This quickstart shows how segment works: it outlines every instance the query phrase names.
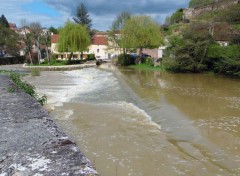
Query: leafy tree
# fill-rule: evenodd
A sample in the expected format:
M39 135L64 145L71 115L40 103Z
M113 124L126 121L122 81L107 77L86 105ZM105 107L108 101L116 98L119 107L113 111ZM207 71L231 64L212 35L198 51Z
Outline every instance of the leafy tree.
M171 54L167 60L165 60L166 69L170 71L179 72L201 72L208 69L207 56L207 52L210 45L213 41L210 34L209 34L207 30L205 31L201 31L202 25L205 26L205 24L201 24L197 23L196 24L192 24L183 32L182 37L176 37L170 40L170 42L172 46L171 50Z
M109 39L111 44L112 44L111 48L118 48L123 49L123 52L126 52L126 49L121 46L121 37L119 36L119 32L121 32L126 23L126 21L130 19L131 18L131 14L128 12L122 12L122 13L117 16L117 17L113 22L111 28L109 32Z
M70 62L73 55L73 52L79 52L83 53L84 50L85 52L88 48L91 42L89 34L86 26L76 24L69 22L67 22L65 26L60 30L59 36L58 51L61 52L69 52L71 53L68 59L69 61ZM82 58L82 54L81 55L81 60Z
M170 17L167 17L165 23L168 25L172 25L172 24L181 22L183 19L183 9L178 9L177 11L173 13Z
M75 23L79 24L84 25L86 26L88 31L91 37L92 35L93 37L93 34L91 30L92 24L92 20L91 20L86 7L82 2L77 8L77 10L76 17L73 17L73 19L75 22Z
M5 50L8 54L15 56L19 56L19 48L20 44L18 40L19 38L18 34L13 31L10 29L1 25L0 26L0 48Z
M0 25L5 26L3 27L9 28L9 24L5 16L2 14L0 18Z
M128 20L123 28L122 35L122 45L127 48L132 49L140 49L139 51L139 55L142 55L142 50L145 48L156 48L160 46L160 45L164 43L163 37L161 33L161 29L159 25L155 22L148 16L133 16Z
M58 29L53 27L52 25L49 29L49 32L52 32L54 34L58 34L59 32L59 30Z

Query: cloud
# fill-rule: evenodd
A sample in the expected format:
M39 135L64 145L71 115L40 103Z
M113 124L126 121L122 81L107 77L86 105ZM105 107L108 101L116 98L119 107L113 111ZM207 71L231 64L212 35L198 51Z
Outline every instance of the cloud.
M133 14L142 14L152 16L157 22L163 23L167 15L169 15L178 8L182 8L187 7L189 0L120 0L76 0L71 2L63 0L43 0L47 3L57 9L62 10L69 13L71 16L75 16L77 6L82 2L84 3L93 21L93 27L99 29L109 29L110 26L115 17L123 11L127 11Z
M183 8L187 7L189 0L120 0L57 0L1 0L0 12L4 14L7 17L8 21L17 23L19 27L20 19L25 19L28 21L39 21L43 26L48 27L53 26L58 27L63 25L68 19L72 19L76 12L77 6L82 2L85 4L92 20L93 24L93 28L101 30L108 30L112 22L116 17L119 14L123 11L127 11L134 15L137 14L148 15L154 18L158 23L163 23L166 17L179 8ZM36 2L45 4L38 7L44 7L49 6L48 11L42 12L43 8L36 9ZM54 10L50 13L49 9ZM55 12L58 15L54 15Z

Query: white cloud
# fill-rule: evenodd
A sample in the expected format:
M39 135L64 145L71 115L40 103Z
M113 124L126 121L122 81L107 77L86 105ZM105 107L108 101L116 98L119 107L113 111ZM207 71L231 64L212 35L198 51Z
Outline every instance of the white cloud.
M21 19L25 19L30 22L35 21L41 22L42 26L48 27L53 26L57 27L63 25L67 20L72 18L76 11L76 7L82 2L86 5L88 11L93 22L93 28L102 30L106 30L110 27L112 22L117 15L123 11L128 11L133 14L145 14L151 16L159 22L163 22L166 16L170 14L177 9L182 7L186 7L189 1L190 0L120 0L74 0L40 0L47 4L56 10L60 14L55 17L51 17L45 14L40 14L31 12L24 9L24 5L37 1L35 0L1 0L0 12L5 15L9 22L15 22L19 27Z

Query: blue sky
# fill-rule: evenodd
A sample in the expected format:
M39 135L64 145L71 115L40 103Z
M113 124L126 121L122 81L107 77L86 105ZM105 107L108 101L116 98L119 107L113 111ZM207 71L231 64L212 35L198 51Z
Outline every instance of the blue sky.
M71 20L74 15L75 15L77 6L82 2L85 4L92 20L93 28L100 30L108 30L116 16L123 11L128 11L134 15L148 15L154 18L157 22L162 23L164 22L165 18L179 8L187 8L189 0L1 0L0 13L4 14L10 23L11 22L16 23L18 27L21 26L21 21L24 19L30 22L40 22L43 27L48 27L52 26L56 27L63 26L65 22L69 19Z

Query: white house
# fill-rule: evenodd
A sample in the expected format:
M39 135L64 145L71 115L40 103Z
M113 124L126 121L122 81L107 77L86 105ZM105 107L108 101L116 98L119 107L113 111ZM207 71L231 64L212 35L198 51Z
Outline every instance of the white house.
M94 54L97 60L98 59L108 59L112 58L110 57L117 54L115 52L113 49L109 49L108 46L108 37L107 33L103 32L97 32L93 37L90 45L88 51L85 51L83 54L83 59L85 59L87 58L89 54ZM59 53L57 49L57 45L59 37L59 35L57 34L53 34L51 37L51 52L58 55L57 59L67 59L70 53L69 52ZM73 59L80 59L81 53L79 52L74 52L73 55Z

